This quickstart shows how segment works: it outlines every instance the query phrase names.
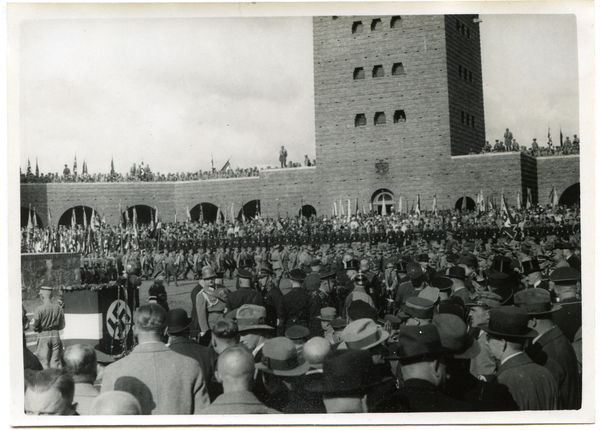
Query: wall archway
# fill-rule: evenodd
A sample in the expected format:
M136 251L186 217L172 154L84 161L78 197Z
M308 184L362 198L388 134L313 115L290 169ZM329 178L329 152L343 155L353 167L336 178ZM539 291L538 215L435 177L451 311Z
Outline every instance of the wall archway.
M300 212L301 216L305 217L306 218L310 218L317 215L316 209L311 205L306 204L302 206L299 212Z
M244 204L242 209L238 213L236 219L240 221L242 220L242 211L246 219L254 219L260 212L260 200L256 199L258 200L253 200L248 202Z
M217 217L218 210L218 206L211 203L205 202L195 205L190 211L190 215L193 222L196 222L200 220L200 207L202 210L202 217L205 223L206 222L212 223L216 221ZM222 211L219 218L224 221L224 215Z
M84 215L86 220L87 225L89 225L92 216L92 212L95 212L94 209L88 206L75 206L66 210L61 216L59 220L58 225L71 226L72 220L72 214L75 209L75 214L76 224L80 225L84 225Z
M385 206L385 213L389 214L395 207L395 200L394 193L388 189L382 188L373 193L371 200L373 211L377 214L382 215Z
M29 215L30 211L29 208L23 207L21 207L21 228L24 228L28 226L29 219ZM31 212L32 222L34 222L34 217L38 227L43 228L44 226L42 222L41 217L33 210L35 209L31 209Z
M580 183L576 183L568 187L561 195L559 199L559 205L572 206L576 204L580 205Z
M471 198L467 196L468 197L462 197L458 199L455 205L455 209L462 210L463 206L463 199L466 199L466 209L470 211L475 209L476 207L475 201Z
M125 211L121 214L122 223L126 223L127 220L125 214L127 213L130 222L133 222L133 217L134 207L137 214L137 223L142 225L151 223L151 220L155 220L155 208L145 205L139 204L141 205L135 205L130 207Z

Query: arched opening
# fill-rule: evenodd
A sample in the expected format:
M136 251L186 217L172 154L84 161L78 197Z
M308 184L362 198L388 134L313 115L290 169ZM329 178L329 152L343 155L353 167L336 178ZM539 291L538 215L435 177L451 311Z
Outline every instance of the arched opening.
M132 224L134 220L134 209L135 209L137 220L137 224L147 225L151 223L152 220L155 220L155 208L145 205L136 205L128 208L122 215L122 222L127 222L126 213L129 220Z
M580 203L580 183L575 183L577 184L572 185L565 190L561 195L559 199L559 205L572 206L576 204L579 205Z
M199 221L201 215L204 222L214 223L217 220L218 206L207 202L203 202L193 207L190 211L191 221L195 222ZM224 215L222 211L219 216L221 220L224 220Z
M476 206L475 202L472 198L468 197L462 197L457 200L457 201L455 205L455 208L459 210L470 210L468 211L474 210ZM465 209L464 203L463 204L465 198L466 200L466 207Z
M376 191L373 195L371 200L374 212L381 215L382 213L389 214L394 208L394 195L391 190L385 189L381 189Z
M72 226L73 209L75 213L75 223L80 225L84 225L84 217L85 215L86 225L89 225L92 216L93 208L86 206L76 206L69 209L62 214L59 220L58 225Z
M260 200L253 200L244 204L242 209L239 211L236 219L240 221L242 220L242 210L245 219L253 219L260 215Z
M301 216L305 217L306 218L310 218L317 215L316 209L311 205L303 205L301 209Z
M32 223L37 223L38 227L42 228L44 227L42 221L40 217L34 210L35 209L31 209L31 212L28 208L22 207L21 208L21 228L28 227L29 217L31 213L31 217Z

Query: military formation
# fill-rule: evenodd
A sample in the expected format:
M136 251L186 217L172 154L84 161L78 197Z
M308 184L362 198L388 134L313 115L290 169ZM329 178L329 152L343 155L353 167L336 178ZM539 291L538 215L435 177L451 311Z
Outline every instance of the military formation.
M32 323L39 339L35 356L25 348L25 411L32 414L51 412L40 408L40 397L53 395L56 414L213 414L496 411L580 409L582 400L582 301L580 232L575 228L577 211L562 213L560 222L536 225L516 231L503 231L497 224L492 235L479 237L476 229L463 228L450 218L448 231L426 235L422 229L409 240L399 240L388 229L383 240L336 241L257 243L191 247L186 240L153 249L134 248L104 265L88 254L82 261L82 281L94 284L125 274L136 289L144 278L152 281L147 300L135 311L133 329L136 341L131 353L116 359L84 345L74 345L62 351L58 331L65 325L61 307L52 301L52 290L40 291L45 303L35 311ZM198 280L190 295L191 312L169 306L166 286Z

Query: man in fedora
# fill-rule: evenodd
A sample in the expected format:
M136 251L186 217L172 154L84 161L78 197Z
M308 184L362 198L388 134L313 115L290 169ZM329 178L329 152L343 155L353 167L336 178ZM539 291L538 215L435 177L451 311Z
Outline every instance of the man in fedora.
M322 263L320 259L313 259L310 263L310 268L311 272L305 277L304 283L306 290L310 292L318 290L320 285L320 273L322 269Z
M491 382L495 377L497 370L497 363L495 358L491 355L485 333L479 326L489 322L489 313L491 309L501 307L500 303L501 297L495 293L484 291L480 291L473 294L470 299L466 304L469 311L468 321L469 323L469 333L479 344L481 352L471 360L471 365L470 369L472 374L477 377Z
M58 304L53 302L53 291L52 287L42 286L39 293L43 303L34 310L33 319L31 325L33 329L38 335L36 355L44 369L62 367L61 360L63 352L63 347L59 331L65 329L65 319L62 307Z
M240 336L240 343L249 349L254 357L256 362L260 362L262 355L262 349L267 338L272 336L271 334L274 328L266 324L266 309L262 306L251 304L246 304L231 313L235 313L235 318Z
M337 318L337 311L334 307L328 306L320 309L320 313L314 317L315 322L313 322L313 318L311 315L310 327L311 331L311 336L313 337L317 336L324 337L329 336L330 338L333 331L330 324L333 320Z
M404 383L398 391L385 399L375 408L375 412L455 412L472 410L471 405L443 394L441 390L446 380L446 358L447 350L443 347L437 327L432 324L421 326L405 326L400 328L398 335L398 348L396 352L396 356L400 363L402 376Z
M558 410L559 402L558 384L549 370L535 363L524 351L526 342L539 335L536 331L528 326L529 316L525 310L514 306L503 306L490 310L489 324L483 324L479 327L486 332L487 340L491 353L500 363L497 376L498 383L506 385L517 403L520 410Z
M278 316L278 326L277 331L278 335L283 336L286 330L293 325L301 325L305 327L309 327L310 315L310 298L308 293L302 286L306 275L304 271L300 269L293 269L289 274L292 287L290 291L282 297L280 309L280 313Z
M526 351L533 361L547 368L554 376L558 385L561 402L560 407L566 409L579 409L581 405L581 383L577 366L577 358L571 344L552 320L552 314L560 309L561 305L551 303L550 291L539 289L527 289L516 293L514 297L515 305L527 312L529 316L529 327L535 329L538 334L533 340L531 345Z
M372 378L374 367L370 354L363 350L338 350L325 357L323 364L323 371L321 379L313 381L306 386L309 391L321 394L327 413L365 413L369 411L367 404L370 389L383 382Z
M227 311L227 294L225 289L219 289L215 288L215 282L216 274L213 268L209 266L202 267L202 279L200 283L203 287L196 297L196 308L201 336L204 336L216 322L222 319Z
M253 304L262 306L263 298L261 293L251 288L253 275L251 271L245 268L240 268L238 271L239 287L237 290L230 293L227 298L227 309L231 311L239 308L245 304Z
M573 344L577 331L581 328L582 324L581 280L581 273L572 267L556 268L550 276L550 280L554 283L554 290L562 308L552 314L552 318L554 322L560 329L568 340Z
M368 406L372 407L396 389L395 383L390 364L386 359L389 352L385 344L391 334L384 330L375 323L372 319L365 318L350 322L341 334L342 342L337 349L362 350L369 351L374 365L372 376L374 381L380 381L387 380L387 383L379 385L370 395Z
M176 352L194 359L200 363L204 379L208 384L210 382L214 372L216 362L218 355L213 349L199 344L189 338L192 320L188 317L187 313L184 309L179 308L168 311L166 319L168 339L168 345L172 350Z
M265 342L261 362L257 363L256 367L260 372L264 386L268 393L268 397L263 401L266 405L279 411L285 412L286 406L302 401L302 396L298 396L298 390L302 388L299 377L306 374L310 366L298 353L293 341L285 337L276 337ZM313 412L309 410L304 413Z
M232 346L224 351L218 358L217 369L215 375L217 379L223 385L223 394L219 395L211 405L201 411L202 414L220 415L223 414L275 414L279 412L264 405L251 391L251 387L255 371L254 359L247 349L241 346Z
M470 362L481 353L480 344L471 336L467 332L467 326L458 316L451 314L438 314L433 317L433 324L437 327L443 347L450 353L446 357L447 380L442 390L446 395L470 404L474 411L513 411L518 410L518 406L506 386L483 381L469 372Z

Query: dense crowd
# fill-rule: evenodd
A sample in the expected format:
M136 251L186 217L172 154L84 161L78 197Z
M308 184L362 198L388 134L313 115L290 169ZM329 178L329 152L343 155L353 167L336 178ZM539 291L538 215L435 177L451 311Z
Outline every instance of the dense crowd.
M504 220L501 211L374 215L327 219L253 220L247 223L165 225L157 239L155 227L138 230L139 240L120 241L116 248L94 246L79 251L83 253L81 272L83 283L126 285L129 292L140 288L142 279L152 280L148 300L134 311L133 326L136 342L131 353L112 358L89 345L77 344L62 350L58 331L65 326L63 310L56 298L61 289L43 288L40 293L44 302L24 324L32 324L40 338L35 355L25 348L25 412L31 414L216 414L497 411L580 409L582 394L581 252L578 208L534 207L510 213L518 228ZM190 295L192 311L170 308L166 286L187 279L199 280ZM224 288L223 279L236 278L236 288Z
M507 128L503 139L496 139L493 147L487 140L480 154L490 153L507 152L521 152L534 157L561 155L571 155L580 153L580 140L575 133L572 142L568 135L563 141L561 132L560 145L554 145L549 133L547 140L546 145L537 142L537 138L534 138L530 146L520 145Z

